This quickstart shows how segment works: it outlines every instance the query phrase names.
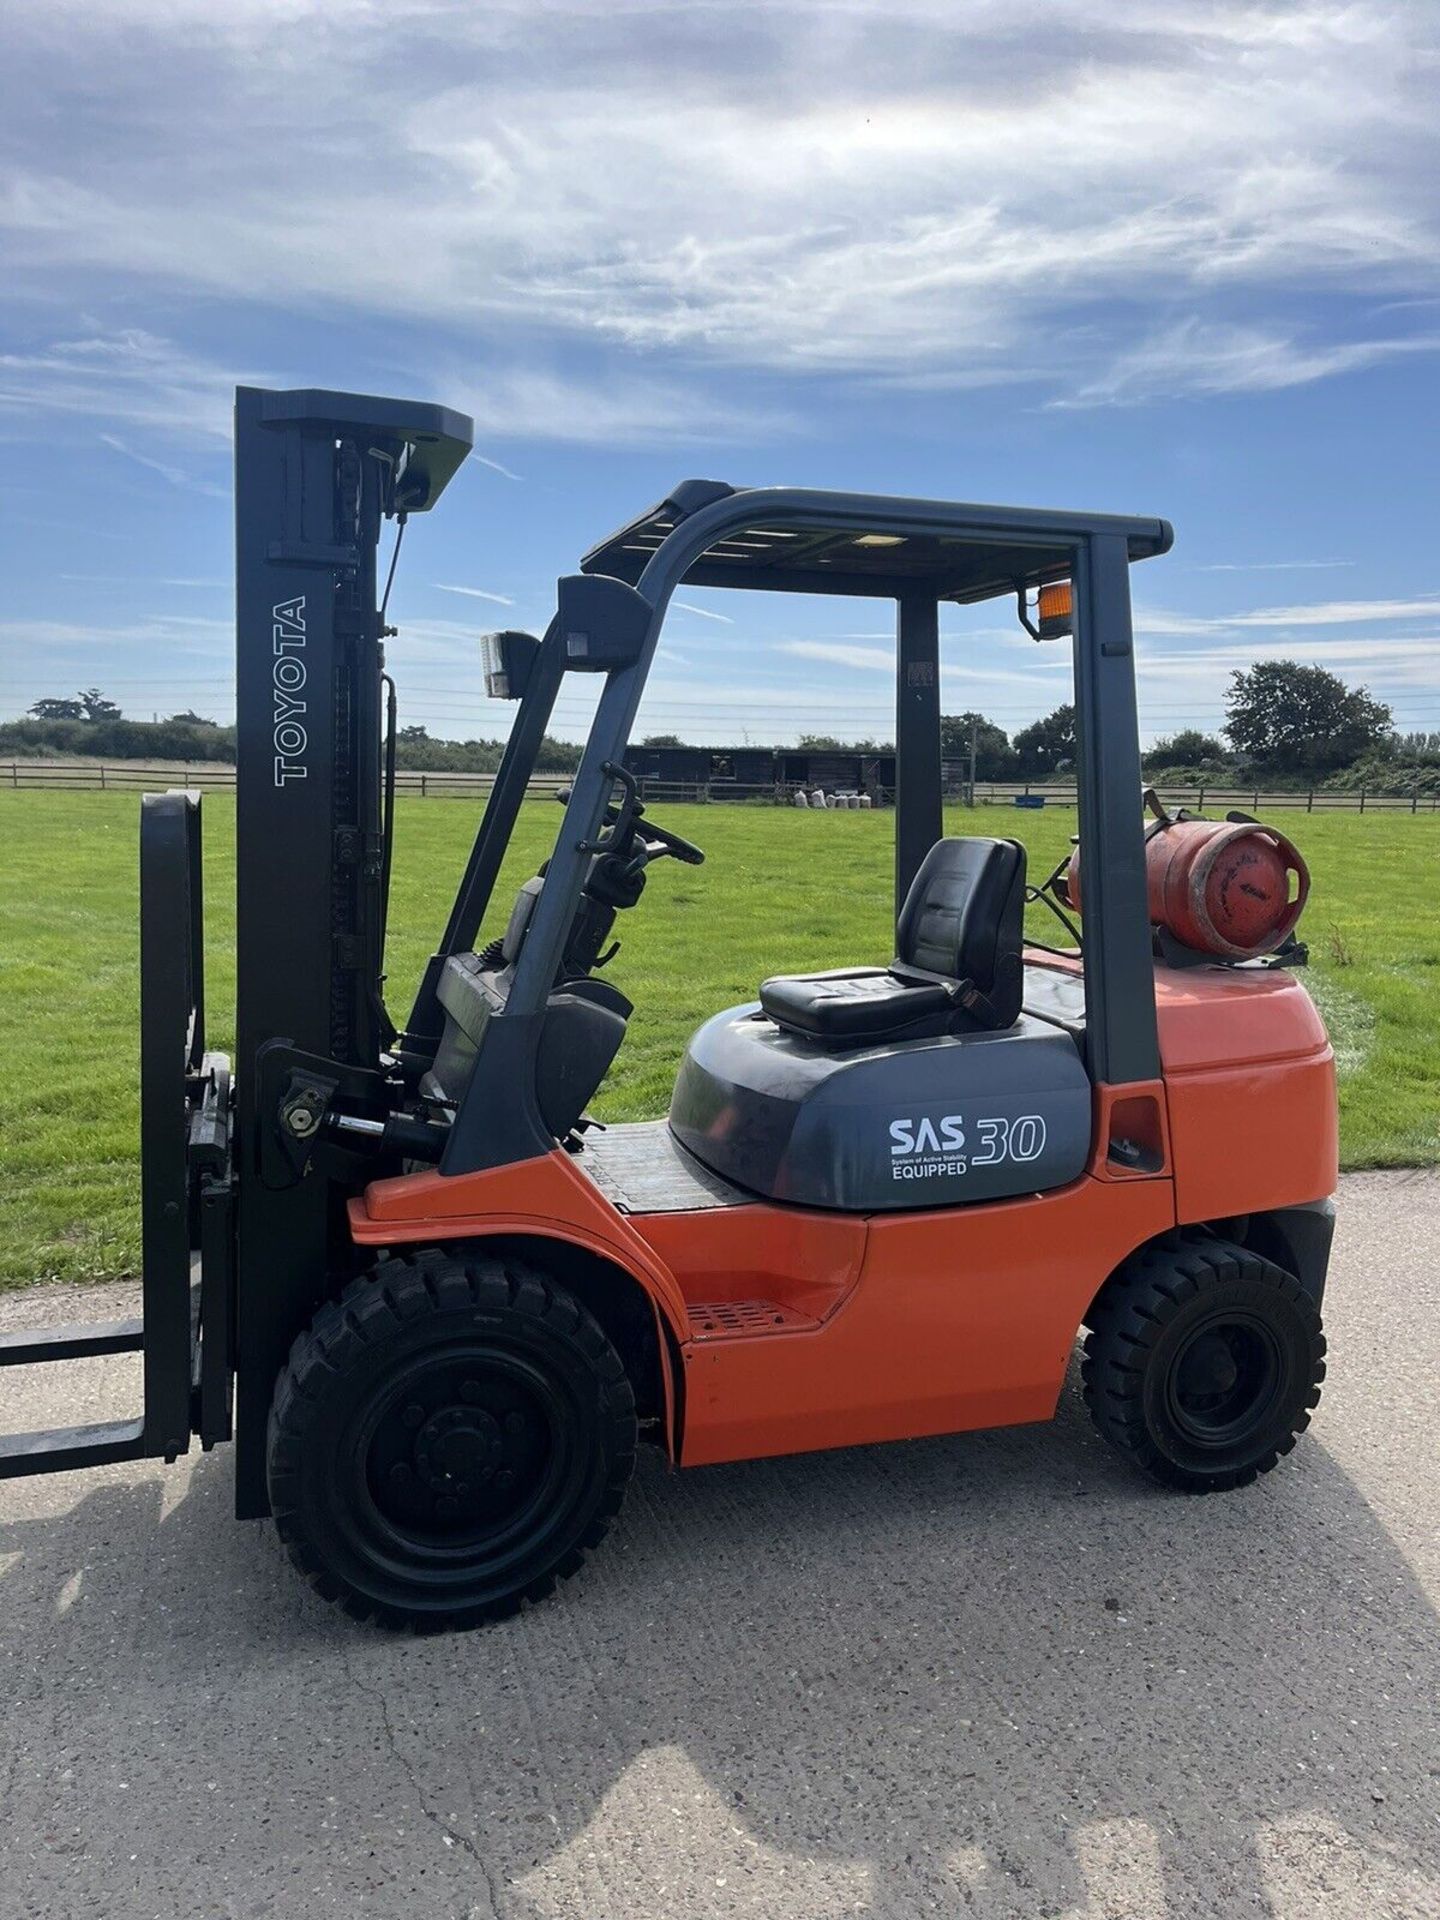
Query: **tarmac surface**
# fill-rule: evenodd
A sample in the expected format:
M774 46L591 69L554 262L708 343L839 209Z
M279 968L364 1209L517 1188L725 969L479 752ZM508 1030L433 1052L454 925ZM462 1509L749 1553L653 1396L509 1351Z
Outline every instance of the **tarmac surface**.
M1054 1425L681 1474L644 1459L617 1530L558 1599L488 1632L413 1642L354 1626L316 1601L291 1572L268 1526L234 1523L225 1453L0 1485L0 1917L302 1917L306 1920L674 1920L974 1914L988 1920L1148 1920L1258 1915L1290 1920L1440 1916L1440 1176L1404 1172L1347 1178L1327 1306L1332 1372L1313 1428L1287 1462L1253 1489L1201 1501L1163 1494L1134 1476L1089 1429L1073 1375ZM136 1383L133 1361L9 1374L2 1422L10 1430L125 1415ZM118 1290L41 1290L0 1300L0 1326L123 1313Z

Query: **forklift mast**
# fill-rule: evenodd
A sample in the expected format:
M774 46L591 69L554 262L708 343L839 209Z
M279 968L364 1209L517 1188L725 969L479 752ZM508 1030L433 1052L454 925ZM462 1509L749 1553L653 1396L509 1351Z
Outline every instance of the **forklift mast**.
M342 1145L316 1151L320 1116L332 1099L386 1107L399 1084L382 993L395 704L382 700L384 607L375 603L381 522L429 509L470 451L471 421L441 406L315 390L237 390L235 432L237 595L237 987L235 1063L206 1047L200 795L181 791L143 796L140 824L140 1071L142 1314L124 1320L0 1334L0 1369L135 1352L143 1358L143 1410L132 1419L0 1437L0 1479L147 1457L175 1459L197 1435L205 1448L235 1436L237 1514L266 1513L265 1432L274 1381L295 1336L331 1289L345 1197L365 1159ZM382 755L382 712L388 707L391 752Z
M264 1512L263 1439L273 1382L295 1332L325 1296L345 1195L336 1181L287 1160L276 1137L275 1115L285 1103L319 1091L358 1095L376 1085L393 1032L383 1002L384 884L388 872L382 757L383 612L377 603L377 550L383 520L428 509L470 451L470 420L443 407L313 390L280 393L241 387L236 398L235 465L237 588L237 877L236 1162L240 1172L237 1222L237 1508L243 1516Z

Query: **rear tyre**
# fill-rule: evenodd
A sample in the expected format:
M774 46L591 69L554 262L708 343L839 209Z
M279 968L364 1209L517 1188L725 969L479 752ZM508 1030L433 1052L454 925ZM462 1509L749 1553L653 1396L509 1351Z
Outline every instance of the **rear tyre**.
M268 1425L268 1484L276 1526L293 1562L320 1594L357 1618L418 1632L467 1627L507 1616L575 1571L618 1512L634 1461L637 1428L633 1395L621 1361L596 1321L574 1297L536 1270L515 1262L427 1253L387 1261L321 1310L295 1344L278 1382Z
M1092 1312L1083 1368L1084 1397L1098 1431L1161 1485L1197 1494L1247 1485L1291 1450L1319 1399L1326 1347L1318 1310L1295 1278L1247 1249L1222 1241L1198 1238L1175 1247L1147 1249L1125 1264L1104 1290Z

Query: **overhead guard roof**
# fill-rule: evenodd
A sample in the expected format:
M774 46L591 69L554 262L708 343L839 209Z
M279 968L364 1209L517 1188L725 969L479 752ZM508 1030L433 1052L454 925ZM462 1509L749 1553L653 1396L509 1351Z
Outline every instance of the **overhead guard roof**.
M319 389L276 390L239 388L236 394L254 395L262 424L274 426L296 423L309 427L326 426L341 434L359 430L371 444L406 462L398 487L396 504L408 513L429 510L473 447L473 422L469 417L437 404Z
M1090 534L1109 533L1125 537L1131 561L1168 551L1173 531L1165 520L1082 514L795 489L736 489L719 482L692 480L591 550L581 562L583 572L605 574L635 584L666 538L688 519L724 501L748 510L706 549L683 574L684 583L699 586L893 597L922 586L943 600L970 603L1068 576L1072 568L1072 546Z

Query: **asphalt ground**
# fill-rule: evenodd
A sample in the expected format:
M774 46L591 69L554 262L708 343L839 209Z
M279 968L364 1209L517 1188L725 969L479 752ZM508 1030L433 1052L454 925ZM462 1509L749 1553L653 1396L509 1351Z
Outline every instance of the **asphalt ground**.
M1165 1495L1137 1478L1090 1431L1073 1374L1054 1425L679 1474L644 1459L617 1530L561 1596L511 1623L473 1634L414 1642L354 1626L316 1601L293 1575L268 1526L233 1522L226 1454L0 1485L0 1914L60 1920L263 1916L611 1920L949 1915L1104 1920L1263 1915L1292 1920L1440 1916L1440 1175L1348 1177L1327 1306L1332 1372L1313 1428L1286 1463L1255 1488L1206 1500ZM3 1425L13 1431L131 1411L134 1363L111 1361L9 1375ZM123 1313L124 1291L40 1290L0 1299L0 1326Z

